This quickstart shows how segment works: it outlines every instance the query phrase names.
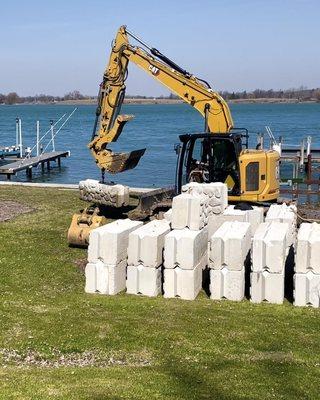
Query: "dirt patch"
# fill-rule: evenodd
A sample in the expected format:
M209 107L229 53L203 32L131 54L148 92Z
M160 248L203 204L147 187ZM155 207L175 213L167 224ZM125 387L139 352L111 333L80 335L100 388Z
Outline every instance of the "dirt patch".
M298 206L298 219L299 223L304 222L306 222L305 220L309 220L307 222L320 222L320 207L317 205L302 205Z
M74 263L82 275L83 274L85 273L85 268L87 263L87 259L85 258L81 258L76 260L75 259Z
M19 215L27 213L34 211L34 209L26 205L17 202L11 201L1 201L0 199L0 222L2 222L10 220L14 218Z

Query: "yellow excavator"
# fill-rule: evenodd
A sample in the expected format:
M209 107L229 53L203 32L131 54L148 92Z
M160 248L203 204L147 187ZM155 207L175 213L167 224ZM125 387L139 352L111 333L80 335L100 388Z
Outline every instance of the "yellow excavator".
M120 115L120 110L124 100L129 61L133 63L201 113L204 118L204 133L180 135L180 144L175 148L178 156L176 174L175 190L169 193L165 190L144 197L145 204L155 210L155 203L175 193L180 193L182 185L189 182L225 182L228 186L230 202L248 202L255 203L277 201L279 194L279 153L273 150L248 149L248 130L235 128L229 108L224 99L205 81L188 72L156 49L150 46L130 31L125 26L121 26L113 42L109 62L104 73L99 91L95 122L91 140L88 145L95 160L102 173L102 183L104 183L105 172L113 174L135 168L146 149L135 150L129 153L115 153L107 146L118 139L126 122L132 119L133 115ZM99 204L84 210L79 214L74 214L68 235L69 244L86 244L90 230L106 222L105 217ZM129 42L129 36L141 45L134 45ZM144 216L148 213L144 208Z

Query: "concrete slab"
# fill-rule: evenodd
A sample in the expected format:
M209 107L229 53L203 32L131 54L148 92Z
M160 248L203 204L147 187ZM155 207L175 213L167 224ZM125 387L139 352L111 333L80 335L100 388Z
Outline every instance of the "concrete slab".
M172 208L170 209L166 212L163 215L165 220L169 222L171 225L172 219Z
M306 273L310 270L316 274L320 274L320 224L316 223L302 223L298 232L297 239L296 255L295 264L295 271L299 273Z
M196 266L200 265L203 270L207 263L207 251L208 247L207 236L207 229L205 228L197 231L193 231L186 228L179 230L174 230L167 234L165 238L164 259L164 267L172 269L178 266L182 269L193 270Z
M270 222L267 222L260 224L253 238L251 255L252 259L252 271L257 272L268 271L272 273L283 273L287 254L287 240L288 224L274 221Z
M178 297L182 299L189 300L193 300L196 298L202 287L202 268L199 264L194 270L188 270L177 267L173 269L164 269L164 282L163 286L165 298L171 298Z
M129 187L122 185L118 184L114 185L101 184L98 180L88 179L79 182L79 186L80 198L85 201L92 202L109 206L114 207L120 207L125 206L129 204Z
M310 271L306 273L296 273L294 276L294 306L311 306L316 308L320 308L320 274L316 274Z
M210 242L209 265L210 268L219 270L226 267L230 270L237 271L241 271L243 267L251 247L251 227L249 222L227 221L212 235Z
M163 253L165 237L170 231L170 223L165 220L154 220L140 227L129 234L128 255L128 265L137 265L141 264L148 267L156 268L163 264Z
M114 265L127 258L127 250L130 233L144 224L139 221L132 221L129 219L120 219L95 229L90 233L88 251L88 261L92 263L100 260L107 264L112 264Z
M266 216L265 221L267 222L271 221L275 221L289 224L288 225L287 244L289 246L294 245L296 241L297 217L296 213L297 209L295 205L287 205L284 203L280 205L278 204L272 204L269 209Z
M128 294L139 294L151 297L157 296L161 294L162 288L162 278L161 267L156 268L146 267L142 265L136 266L127 266L127 278L126 285Z
M227 268L224 268L220 270L210 270L210 298L214 300L226 299L234 301L239 301L243 300L245 292L245 269L244 267L240 270L232 271Z
M110 295L114 295L124 290L126 286L126 261L123 261L116 265L106 265L101 260L96 263L88 263L85 270L86 281L85 288L85 292L90 293L97 293Z
M197 230L202 229L206 223L205 206L206 208L205 199L203 196L194 194L194 195L184 193L174 197L172 204L172 229L183 229L187 227L192 230Z
M284 273L271 273L267 271L261 272L252 272L250 277L251 279L251 287L250 291L251 297L251 302L256 303L267 302L275 304L282 304L284 300Z
M219 214L223 212L227 208L228 204L228 192L227 185L223 183L219 182L205 183L199 183L193 182L182 186L182 193L194 194L203 195L209 198L207 201L212 208L211 212L215 214Z

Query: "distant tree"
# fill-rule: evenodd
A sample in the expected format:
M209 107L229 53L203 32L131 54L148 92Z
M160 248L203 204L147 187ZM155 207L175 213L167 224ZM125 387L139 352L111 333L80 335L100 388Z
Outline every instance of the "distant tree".
M16 92L12 92L10 93L6 96L5 103L6 104L10 105L18 103L20 99L17 93Z

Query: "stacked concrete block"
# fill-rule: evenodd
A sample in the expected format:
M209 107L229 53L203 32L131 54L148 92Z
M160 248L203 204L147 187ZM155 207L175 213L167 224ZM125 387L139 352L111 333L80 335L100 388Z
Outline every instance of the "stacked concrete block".
M220 183L213 183L207 184L191 183L182 187L182 194L181 194L173 198L172 209L172 229L179 229L188 228L192 230L199 230L205 227L208 222L208 218L212 215L222 213L227 206L227 185Z
M93 230L90 234L88 250L88 263L85 270L86 280L85 291L88 293L97 293L114 295L125 289L126 283L127 250L130 233L142 225L142 222L126 219L122 220L118 220Z
M184 229L171 231L165 238L164 263L164 297L179 297L188 300L193 300L198 294L202 286L202 272L207 264L207 228L196 231L185 228Z
M211 216L208 221L208 227L209 239L225 222L232 221L245 222L249 222L251 226L252 237L260 224L260 223L264 222L264 208L257 206L252 206L252 209L248 210L243 210L237 209L235 205L229 205L222 214Z
M149 296L155 296L161 293L161 285L162 277L161 270L163 263L163 253L165 237L170 231L170 223L165 220L154 220L142 226L129 234L128 253L127 288L127 293L134 294L141 294Z
M320 224L314 223L302 223L298 232L297 240L295 264L294 287L294 304L297 306L307 306L320 307Z
M210 295L211 299L220 299L225 298L230 300L239 301L243 299L245 291L245 263L251 247L251 227L249 222L227 221L211 236L210 243L209 261L210 275Z
M170 209L163 214L164 219L170 223L171 225L172 219L172 209Z
M287 205L284 203L280 205L276 204L271 205L267 213L265 220L266 222L271 221L275 221L289 224L288 225L288 231L287 242L288 246L294 245L296 240L297 218L297 209L295 205Z
M79 186L80 198L81 199L86 201L113 207L120 207L125 206L129 204L129 187L118 184L114 185L101 184L96 180L88 179L79 182Z
M251 257L252 261L251 284L251 301L255 303L259 303L263 301L279 304L283 302L284 298L284 276L285 264L287 256L287 250L288 224L274 221L260 224L253 238L252 242Z

